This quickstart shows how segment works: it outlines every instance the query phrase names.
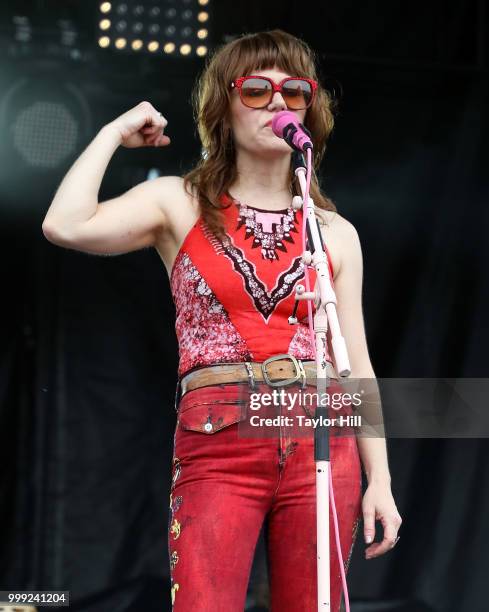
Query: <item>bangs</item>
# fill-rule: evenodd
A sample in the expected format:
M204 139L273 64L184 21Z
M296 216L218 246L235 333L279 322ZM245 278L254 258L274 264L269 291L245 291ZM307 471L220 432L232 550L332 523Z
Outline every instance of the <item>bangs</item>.
M236 41L234 48L230 49L227 78L231 80L251 74L255 71L270 69L276 66L280 70L294 76L301 76L316 79L316 72L313 59L305 47L296 39L287 35L280 36L275 33L271 34L265 32L242 37Z

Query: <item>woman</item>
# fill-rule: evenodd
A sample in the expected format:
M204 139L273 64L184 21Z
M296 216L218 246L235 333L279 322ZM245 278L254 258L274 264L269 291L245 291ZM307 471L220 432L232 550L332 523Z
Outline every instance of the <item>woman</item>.
M169 549L174 611L243 611L255 544L265 520L272 611L316 610L316 495L312 436L294 436L284 427L254 437L239 435L239 426L250 417L250 390L265 394L304 367L302 382L311 390L314 361L303 301L298 308L299 325L287 324L294 301L294 287L303 276L301 234L302 212L291 209L292 195L300 193L291 166L291 148L271 131L270 124L275 112L290 109L312 134L317 169L333 126L332 101L317 82L313 53L301 40L278 30L243 36L219 49L209 61L194 90L197 123L204 150L199 165L184 177L163 177L137 185L123 195L99 204L98 191L105 170L117 146L168 146L171 140L163 133L168 121L146 101L104 126L63 179L42 225L46 237L56 244L92 253L122 253L154 245L168 270L177 313L176 326L180 355L169 528ZM392 496L385 441L380 437L330 437L332 473L343 558L346 570L361 516L368 559L383 554L394 545L401 520ZM319 211L338 303L337 313L349 353L353 378L375 378L366 344L361 304L362 256L358 236L352 224L338 214L333 204L322 194L313 173L310 192ZM339 611L342 587L331 516L331 611ZM383 523L383 540L374 543L376 518ZM362 501L360 460L369 484ZM328 375L335 376L329 346ZM278 408L283 415L290 408L282 402ZM276 354L288 354L275 361L265 361ZM296 382L288 390L303 388Z

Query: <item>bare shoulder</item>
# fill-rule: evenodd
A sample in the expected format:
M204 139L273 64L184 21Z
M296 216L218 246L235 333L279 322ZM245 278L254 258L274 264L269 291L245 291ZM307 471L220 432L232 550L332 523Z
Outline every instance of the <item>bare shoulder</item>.
M331 258L334 274L334 281L338 277L343 263L347 258L358 256L360 244L358 233L354 225L347 219L336 211L321 211L322 220L320 220L321 231Z

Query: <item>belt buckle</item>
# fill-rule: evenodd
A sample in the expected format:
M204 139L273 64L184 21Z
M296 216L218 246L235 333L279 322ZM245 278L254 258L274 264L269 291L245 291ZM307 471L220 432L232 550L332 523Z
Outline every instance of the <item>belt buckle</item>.
M261 363L261 368L265 382L269 385L273 387L280 387L287 386L293 384L301 379L302 375L301 368L297 359L293 355L285 354L279 354L266 359ZM273 362L282 359L289 359L293 364L295 369L295 373L294 378L286 379L285 380L273 381L270 379L266 370L267 365Z

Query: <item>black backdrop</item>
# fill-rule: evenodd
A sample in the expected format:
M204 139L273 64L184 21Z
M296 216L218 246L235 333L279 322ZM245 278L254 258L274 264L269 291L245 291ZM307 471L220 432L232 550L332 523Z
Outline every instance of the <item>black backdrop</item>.
M166 272L155 251L147 250L115 257L97 257L54 247L43 238L40 225L63 169L44 193L31 180L28 211L19 216L15 192L3 190L1 240L3 271L0 395L2 524L1 588L70 589L74 609L86 611L164 610L169 598L166 534L177 356L171 300ZM335 129L321 173L323 187L359 232L364 254L364 313L372 362L378 377L487 377L488 237L488 81L484 2L445 3L375 3L375 10L350 1L310 7L310 13L299 16L297 3L250 3L231 12L224 2L214 2L216 37L279 26L303 37L318 51L323 80L342 95ZM354 609L422 609L449 612L486 611L489 459L487 439L389 440L394 495L403 520L397 549L376 560L364 561L362 537L356 546L348 578L351 602L390 601L389 607L358 605ZM176 76L174 94L158 107L158 88L152 83L156 108L168 108L174 151L117 152L110 166L100 195L105 199L145 177L127 176L127 163L160 167L163 174L180 173L190 167L199 150L193 131L188 96L195 73ZM112 99L98 114L94 129L145 96L129 90L126 98ZM249 605L263 597L263 553L258 549L250 589Z

